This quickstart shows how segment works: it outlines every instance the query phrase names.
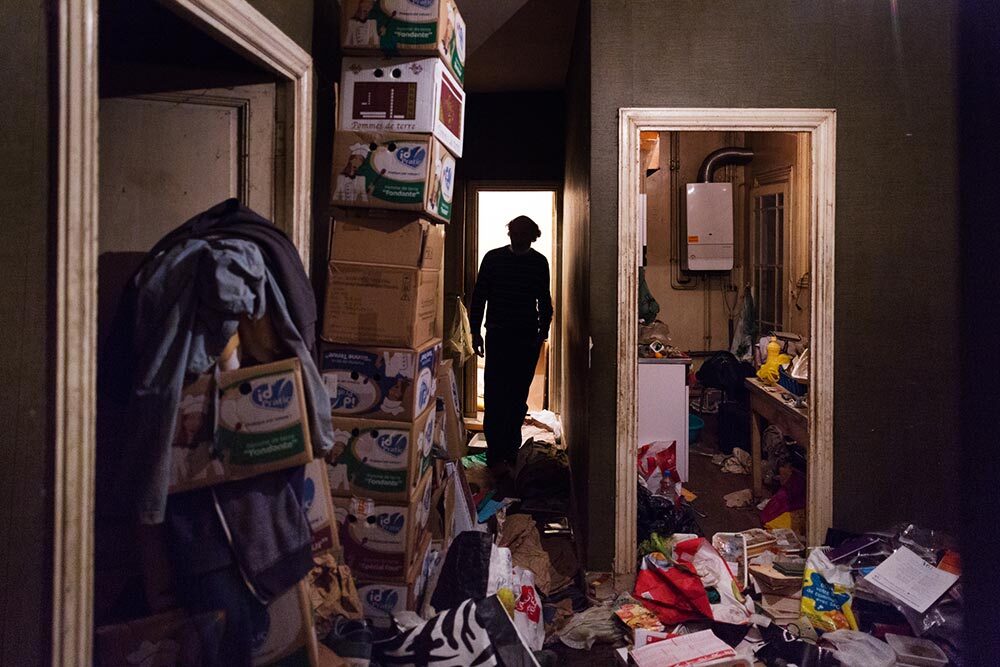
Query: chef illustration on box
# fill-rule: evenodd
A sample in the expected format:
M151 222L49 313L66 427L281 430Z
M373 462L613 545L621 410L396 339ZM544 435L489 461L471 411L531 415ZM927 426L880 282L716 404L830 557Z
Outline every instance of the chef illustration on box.
M412 381L415 371L416 356L408 353L396 353L384 352L382 357L376 362L376 367L382 369L383 376L388 380L395 379L395 383L388 387L380 409L387 414L397 415L404 412L403 400L407 389Z
M380 37L385 31L384 26L380 29L377 17L376 0L360 0L356 11L347 24L347 32L346 45L360 47L380 47Z
M360 170L369 155L370 149L367 144L357 143L350 147L350 155L342 171L338 174L335 191L333 197L336 201L368 201L368 195L366 179Z

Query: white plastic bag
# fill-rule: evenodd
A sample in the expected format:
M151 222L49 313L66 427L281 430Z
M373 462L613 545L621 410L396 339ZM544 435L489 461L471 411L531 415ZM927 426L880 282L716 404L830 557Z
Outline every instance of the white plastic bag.
M514 578L512 556L510 549L505 547L499 547L494 544L491 549L490 564L487 585L487 596L496 595L507 611L509 615L513 616L516 597L514 590Z
M872 636L862 632L849 630L838 630L833 632L827 632L822 637L822 642L831 644L835 648L833 654L843 667L893 667L896 663L896 653L888 644Z
M515 587L517 594L513 618L514 624L529 648L534 651L542 650L545 638L544 623L542 616L542 607L539 594L534 584L534 574L531 570L515 567L514 571Z

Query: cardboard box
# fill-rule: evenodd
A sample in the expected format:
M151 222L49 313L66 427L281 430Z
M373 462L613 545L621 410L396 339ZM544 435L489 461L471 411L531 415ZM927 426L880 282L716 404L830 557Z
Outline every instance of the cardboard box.
M337 131L335 135L332 162L332 188L331 205L337 206L412 211L448 222L452 213L455 173L455 158L442 143L431 135L421 134L383 133Z
M430 134L440 140L455 157L462 157L464 132L465 92L444 63L439 58L344 58L342 68L339 130L358 132L396 132Z
M252 658L253 667L314 667L318 664L317 645L312 609L307 580L303 580L270 603L267 609L268 618L266 629L259 637L255 637Z
M329 268L322 334L322 339L332 343L411 348L416 349L435 337L438 327L440 295L438 287L439 272L397 267L389 267L331 262Z
M467 454L467 435L458 394L458 389L453 368L453 360L449 359L441 362L438 367L437 384L437 396L444 401L444 426L443 431L444 443L439 443L449 454L450 458L460 458Z
M306 512L312 534L312 552L314 556L325 553L339 551L339 540L336 528L336 521L326 467L327 463L323 460L315 459L306 466L303 493L303 507Z
M220 644L225 627L225 615L223 611L209 612L191 616L179 609L168 612L119 624L96 628L95 664L99 667L119 667L123 665L139 665L155 667L179 665L199 665L212 663L219 654Z
M445 228L408 213L394 213L369 209L336 209L331 223L329 260L333 261L408 267L440 271L444 269Z
M426 533L418 551L418 556L411 566L405 582L378 582L357 580L357 587L364 615L374 626L385 628L390 626L393 616L403 611L419 612L426 588L428 571L431 564L431 536Z
M344 53L362 54L399 53L405 55L439 55L459 82L463 81L466 52L466 24L453 0L347 0L342 0L341 45Z
M356 578L384 582L405 582L411 566L416 558L424 536L430 509L431 489L431 474L428 470L407 502L382 502L364 498L333 498L339 529L344 563L350 567Z
M211 375L203 375L183 389L171 453L171 477L169 492L174 493L213 485L308 463L313 457L299 360L295 358L219 373L218 391ZM213 409L216 414L214 421L214 446L212 437Z
M330 398L331 414L335 417L351 417L397 421L412 421L434 402L437 372L442 352L442 340L435 338L416 349L335 345L324 345L321 352L320 369Z
M431 466L431 451L434 421L432 408L428 407L413 423L407 423L337 417L333 419L335 444L332 462L326 465L332 493L338 496L356 496L385 501L407 502Z

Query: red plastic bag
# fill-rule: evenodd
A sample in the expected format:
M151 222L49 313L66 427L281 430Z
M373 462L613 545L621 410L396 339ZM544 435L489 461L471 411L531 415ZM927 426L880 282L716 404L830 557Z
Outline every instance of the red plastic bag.
M657 441L643 445L638 449L638 473L644 485L652 494L662 496L679 504L681 496L681 481L677 470L676 453L676 442Z
M752 603L743 596L727 564L706 539L693 536L685 538L676 536L668 559L658 554L650 554L644 559L636 580L634 596L666 625L674 624L688 620L705 619L740 625L748 623L753 610ZM712 587L718 594L718 602L710 603L706 587Z

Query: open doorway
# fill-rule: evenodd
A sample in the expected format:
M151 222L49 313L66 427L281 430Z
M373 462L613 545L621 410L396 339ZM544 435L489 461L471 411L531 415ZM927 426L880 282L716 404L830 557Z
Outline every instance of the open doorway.
M616 575L629 578L635 568L638 447L644 437L641 413L643 394L649 394L639 357L640 266L648 261L652 242L644 225L652 208L647 179L657 168L672 174L685 168L669 150L685 138L699 145L696 167L719 146L785 141L793 146L791 164L773 165L758 164L757 171L720 173L718 179L692 178L690 182L718 181L733 222L727 240L732 263L716 264L718 248L706 248L708 254L693 252L701 234L686 228L688 210L680 205L690 186L680 175L664 176L670 195L657 204L679 207L673 245L663 238L668 260L646 268L646 278L670 288L663 293L679 323L695 312L694 321L677 326L679 347L710 353L729 344L728 313L732 295L757 294L764 298L751 311L768 328L795 326L808 333L810 360L809 402L799 412L808 432L804 456L806 499L804 537L809 543L819 543L832 518L833 294L833 218L835 112L827 110L739 109L622 109L620 119L619 241L618 420L616 486ZM686 373L680 373L679 409L673 425L685 451L692 438ZM760 453L760 440L752 435L766 421L786 425L783 406L769 413L759 410L750 429L751 450ZM692 259L710 259L690 296L674 286L692 278ZM794 214L803 214L800 232L787 234ZM648 155L652 144L659 142L659 164L651 164ZM736 255L743 258L741 271L734 272ZM714 308L722 308L722 316L710 321ZM796 290L795 299L784 299L784 292ZM753 474L753 490L760 489ZM800 310L804 298L809 308Z
M55 353L54 491L51 657L53 664L90 664L96 610L115 592L95 579L95 457L96 385L99 313L111 304L99 292L98 252L130 252L156 225L169 224L149 196L155 188L140 182L148 165L129 161L159 142L160 152L152 162L161 165L168 150L171 176L154 175L162 185L171 184L197 208L199 197L245 196L271 212L277 225L287 232L308 267L311 199L312 57L247 2L204 0L102 4L99 18L96 1L72 0L60 4L58 15L59 112ZM214 124L212 151L198 151L171 141L194 129L207 133L206 121ZM220 160L228 167L218 182L191 181L184 167ZM108 159L109 189L100 191L98 162ZM137 117L153 118L163 132L135 126ZM189 36L198 48L178 48L178 33ZM97 31L116 30L122 39L98 39ZM114 139L99 144L98 125L106 123L100 137ZM122 135L122 118L134 132ZM183 206L170 214L183 216Z
M768 338L777 333L783 353L794 357L808 350L810 327L809 276L809 134L804 132L731 132L709 130L684 132L642 132L640 267L647 304L641 303L637 399L639 451L665 449L673 458L700 528L706 535L782 526L805 536L804 493L808 436L806 385L790 385L798 392L797 405L787 405L779 388L746 383L764 362ZM668 352L657 354L645 347L669 335ZM767 431L763 446L753 435L754 416ZM766 501L777 495L772 508L758 510L755 505Z
M542 235L531 247L547 258L551 279L550 289L557 319L559 310L558 269L558 233L559 187L551 184L497 184L475 183L470 186L471 214L466 230L469 253L466 260L466 285L474 286L483 257L492 249L509 245L506 223L520 215L527 215L538 224ZM528 398L529 411L548 409L557 411L557 397L554 390L558 385L558 321L554 318L548 342L542 347ZM485 360L477 356L477 363L466 365L465 392L466 417L482 422L483 404ZM475 405L475 411L468 409Z

